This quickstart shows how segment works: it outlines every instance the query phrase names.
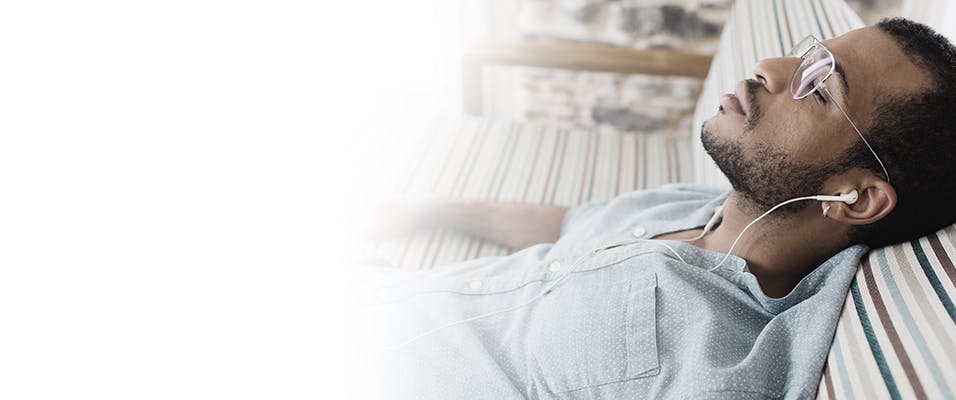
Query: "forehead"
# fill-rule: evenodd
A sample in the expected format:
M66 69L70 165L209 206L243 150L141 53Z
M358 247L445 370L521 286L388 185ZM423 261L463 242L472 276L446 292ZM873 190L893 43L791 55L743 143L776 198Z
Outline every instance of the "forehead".
M903 53L900 47L891 37L876 27L871 26L854 30L840 36L823 41L824 45L833 53L837 62L843 66L848 84L851 89L847 99L850 107L865 119L874 111L876 100L880 97L915 93L928 82L925 72Z

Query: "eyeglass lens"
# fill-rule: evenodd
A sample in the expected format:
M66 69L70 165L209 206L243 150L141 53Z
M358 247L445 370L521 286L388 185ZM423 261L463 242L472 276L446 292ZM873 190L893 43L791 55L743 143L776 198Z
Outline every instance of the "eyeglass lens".
M803 50L801 62L799 66L792 77L790 90L794 98L801 98L805 97L822 84L822 81L827 78L829 73L832 72L834 66L833 59L825 49L820 46L813 46L812 48Z

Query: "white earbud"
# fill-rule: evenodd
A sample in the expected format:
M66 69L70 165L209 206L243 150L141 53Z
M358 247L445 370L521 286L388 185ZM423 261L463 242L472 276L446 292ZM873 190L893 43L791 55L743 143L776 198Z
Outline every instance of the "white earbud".
M858 199L858 191L854 190L850 192L851 193L835 196L829 196L825 195L813 196L813 200L826 201L839 201L844 202L847 204L854 204Z

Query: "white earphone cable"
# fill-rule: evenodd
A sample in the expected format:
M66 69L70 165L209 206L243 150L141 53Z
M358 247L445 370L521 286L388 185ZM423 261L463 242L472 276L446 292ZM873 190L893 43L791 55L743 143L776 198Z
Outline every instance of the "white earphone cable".
M749 223L741 232L734 241L728 251L717 265L708 269L708 271L713 271L722 265L729 257L732 253L736 245L746 231L757 222L771 213L780 207L797 201L808 200L816 200L819 196L808 196L806 197L801 197L788 200L781 203L773 207Z
M577 258L566 272L553 281L550 285L529 300L523 303L484 314L445 324L422 333L394 346L385 346L384 350L397 350L422 338L444 329L453 326L522 308L538 300L549 293L568 276L579 268L583 260L600 252L622 246L642 242L646 242L659 244L669 249L681 262L686 263L682 256L672 247L664 242L651 239L634 239L610 244L603 247L594 249ZM717 265L706 270L713 271L722 265L732 253L736 245L746 231L757 222L780 207L797 201L808 200L832 200L841 201L842 196L810 196L791 199L783 202L773 207L748 224L735 239L728 251ZM716 209L714 214L705 226L702 232L694 238L677 240L684 242L692 242L702 238L721 220L723 205ZM851 204L857 200L855 190L852 194L852 199L847 203Z

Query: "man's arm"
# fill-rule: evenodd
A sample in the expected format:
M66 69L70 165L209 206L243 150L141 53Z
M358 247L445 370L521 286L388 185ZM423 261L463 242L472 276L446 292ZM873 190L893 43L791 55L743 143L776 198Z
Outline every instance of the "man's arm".
M501 244L515 250L525 248L538 243L554 243L560 236L561 227L568 207L524 203L452 200L436 200L425 202L418 202L398 207L393 213L398 214L391 218L386 230L395 233L426 227L443 227L453 229Z
M512 249L522 249L540 243L554 243L560 236L562 223L567 209L566 207L524 203L502 202L476 202L442 202L437 204L434 213L435 223L502 244Z

